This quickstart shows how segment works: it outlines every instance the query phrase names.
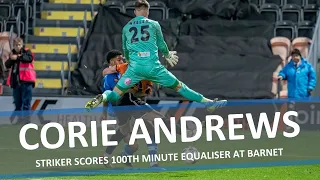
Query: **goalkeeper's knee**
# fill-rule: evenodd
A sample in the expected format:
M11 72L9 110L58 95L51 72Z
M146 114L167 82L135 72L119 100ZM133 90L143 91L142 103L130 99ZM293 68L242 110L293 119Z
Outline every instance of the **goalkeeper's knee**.
M191 101L199 102L203 99L203 95L191 89L182 82L180 81L179 85L175 88L177 92L183 96L184 97Z
M112 91L108 90L104 92L103 95L103 102L114 102L118 101L121 97L119 93L115 91Z

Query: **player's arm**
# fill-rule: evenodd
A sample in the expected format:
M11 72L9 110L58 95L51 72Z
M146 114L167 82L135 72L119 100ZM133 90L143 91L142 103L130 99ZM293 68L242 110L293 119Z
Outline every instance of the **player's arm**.
M110 66L112 67L105 68L102 73L103 77L107 75L108 74L112 74L117 72L117 67L115 66Z
M175 66L178 62L178 56L175 54L178 52L174 51L169 51L168 47L164 39L161 27L159 23L157 22L155 22L154 25L155 25L155 29L157 41L157 45L160 51L163 55L167 61L171 66L171 67Z
M161 27L159 23L157 22L154 23L156 35L157 41L157 43L156 41L158 47L160 51L165 57L169 55L169 50L167 45L164 39Z
M127 62L129 63L129 52L126 45L127 38L125 32L125 28L123 28L122 35L122 45L124 56Z
M117 73L117 72L121 74L124 74L127 68L128 64L129 63L125 63L121 64L109 67L104 69L103 72L103 76L108 75L106 74L110 74Z

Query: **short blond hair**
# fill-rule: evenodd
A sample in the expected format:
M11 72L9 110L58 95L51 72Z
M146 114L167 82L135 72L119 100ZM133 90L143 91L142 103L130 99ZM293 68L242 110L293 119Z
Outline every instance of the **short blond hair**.
M19 37L18 37L14 39L14 44L21 43L23 44L23 39Z
M135 8L137 9L144 8L150 8L150 6L147 0L136 0L135 4Z

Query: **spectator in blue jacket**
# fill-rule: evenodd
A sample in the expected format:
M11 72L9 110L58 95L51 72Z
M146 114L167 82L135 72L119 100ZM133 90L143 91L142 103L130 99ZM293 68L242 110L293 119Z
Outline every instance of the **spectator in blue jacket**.
M292 59L291 60L280 72L278 76L278 79L283 80L287 80L288 84L288 98L306 98L311 96L311 93L314 89L316 85L316 73L314 69L311 64L306 61L301 55L300 51L298 49L294 49L291 54Z

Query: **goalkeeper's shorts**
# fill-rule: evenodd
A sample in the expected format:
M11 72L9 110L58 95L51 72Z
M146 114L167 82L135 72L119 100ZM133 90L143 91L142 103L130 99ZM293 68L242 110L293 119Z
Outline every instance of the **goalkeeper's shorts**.
M135 84L142 80L148 80L165 87L171 88L175 88L179 84L179 80L161 64L156 64L154 65L147 66L143 66L139 65L135 66L130 65L126 71L122 76L118 82L117 84L117 88L118 88L123 92L125 92Z

